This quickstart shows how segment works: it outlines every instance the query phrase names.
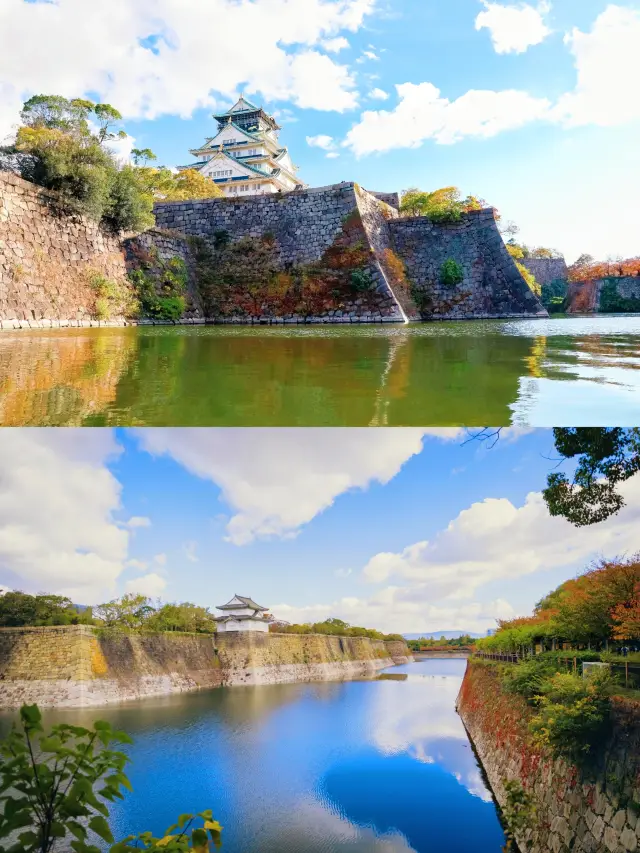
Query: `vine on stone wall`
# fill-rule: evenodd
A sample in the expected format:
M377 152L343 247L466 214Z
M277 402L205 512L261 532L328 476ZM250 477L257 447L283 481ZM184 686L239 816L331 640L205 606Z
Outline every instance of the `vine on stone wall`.
M268 232L259 238L243 237L234 241L226 231L216 231L211 244L201 239L192 240L196 255L196 276L206 315L212 317L280 317L289 315L316 316L332 310L349 310L358 299L372 310L376 304L376 284L372 269L373 256L365 241L359 214L355 211L344 219L341 233L317 262L305 265L291 265L283 271L278 246L274 235Z
M140 316L163 321L176 321L182 318L186 307L185 295L188 283L188 271L185 261L177 255L166 260L162 260L156 247L145 249L139 245L132 245L130 251L136 268L130 269L128 276L135 292L139 307L138 312Z

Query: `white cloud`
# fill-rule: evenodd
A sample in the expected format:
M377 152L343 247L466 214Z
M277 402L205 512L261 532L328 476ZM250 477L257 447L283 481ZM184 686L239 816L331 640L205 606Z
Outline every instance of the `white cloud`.
M321 134L316 136L307 136L306 139L307 144L312 147L317 147L329 152L337 146L332 136Z
M445 98L433 84L425 82L420 84L407 83L396 86L400 101L393 111L365 111L358 122L348 133L344 143L359 156L379 151L387 151L395 148L418 147L427 139L432 139L441 144L451 144L468 137L489 138L507 130L517 129L533 121L547 117L551 105L548 100L531 96L525 92L514 90L496 91L470 90L452 102Z
M638 550L637 531L640 525L640 474L621 486L627 505L619 514L597 525L583 529L575 528L563 519L550 517L540 494L530 493L521 507L505 499L489 499L473 504L462 512L431 540L411 544L398 553L380 553L371 558L363 570L363 579L371 583L387 583L368 597L348 596L326 603L297 606L281 603L271 607L275 617L292 622L313 622L336 616L350 623L389 632L430 632L444 630L466 630L481 633L495 626L497 619L511 618L517 614L510 602L501 597L487 602L478 600L480 588L490 582L511 580L528 574L561 569L570 577L601 556L610 558L631 554Z
M373 99L380 100L386 100L389 98L389 94L383 90L376 87L369 92L369 97Z
M165 553L160 553L155 555L153 559L155 563L162 566L166 565L167 559L167 557Z
M242 546L258 538L293 536L317 515L332 505L338 496L353 489L365 489L375 482L386 483L397 474L406 461L421 450L423 436L433 433L446 440L456 439L460 434L459 430L386 429L382 430L364 429L221 429L199 430L165 428L161 430L136 430L141 446L154 455L168 454L194 474L214 482L221 488L224 500L235 512L226 527L229 541Z
M321 42L321 47L328 52L333 53L337 53L350 47L349 41L343 37L337 37L332 39L328 39Z
M620 125L640 119L640 75L638 71L638 45L640 41L640 10L610 4L595 21L590 33L584 33L576 28L565 37L565 41L574 57L577 75L577 85L574 91L561 97L553 111L553 118L571 127L592 124L608 127Z
M295 623L322 621L328 617L340 618L350 624L372 628L388 633L427 632L442 630L457 630L483 633L494 627L498 618L508 618L514 615L514 610L508 602L502 599L486 603L433 603L426 591L417 585L412 587L388 587L367 598L349 597L338 599L329 604L319 604L304 606L294 606L282 603L271 606L271 611L276 618Z
M619 514L602 523L583 529L575 527L561 517L551 517L540 493L530 493L522 506L516 507L507 499L489 499L473 504L462 512L431 540L414 543L398 553L380 553L371 558L363 570L363 578L375 584L398 578L411 581L423 597L432 600L471 598L478 588L492 581L515 578L537 572L558 569L579 569L597 555L615 556L638 549L637 529L640 522L640 476L636 476L621 487L628 504Z
M141 571L145 571L148 567L148 562L146 561L135 559L131 559L126 562L126 567L134 570Z
M196 553L197 549L197 543L194 541L191 541L184 543L183 548L186 558L191 562L198 562L199 558Z
M12 576L11 585L29 592L49 591L68 595L78 603L92 604L112 595L126 560L130 534L114 517L121 508L121 485L106 467L107 461L121 451L110 430L62 429L16 429L4 428L0 443L0 567Z
M453 101L444 98L431 82L401 84L396 86L400 101L394 110L365 111L348 133L343 144L352 149L358 156L405 147L418 147L429 138L441 144L451 144L467 138L486 138L542 120L571 127L593 124L608 127L625 125L640 120L640 77L637 70L637 46L640 39L640 10L610 4L595 20L590 32L585 33L576 28L564 38L574 58L577 77L576 89L560 96L556 103L518 90L470 90ZM487 9L478 16L476 26L490 26L498 52L523 51L528 45L539 43L548 32L541 16L548 10L549 4L510 6L487 2Z
M361 55L356 61L359 64L363 63L368 60L373 61L379 61L379 56L372 50L364 50Z
M341 578L345 578L351 575L353 570L351 568L347 569L338 569L334 571L335 576Z
M151 526L151 522L149 518L145 517L137 516L132 516L128 521L123 524L130 529L149 527Z
M60 0L54 3L26 3L21 0L4 0L0 5L0 69L1 139L16 120L20 103L26 95L46 91L71 97L93 92L119 109L126 118L153 118L167 113L188 117L194 110L234 96L242 84L248 93L260 92L267 101L288 100L300 106L341 111L355 104L349 71L315 49L328 41L335 51L340 35L357 31L374 8L374 0L256 0L247 3L234 0L191 0L188 13L182 0L112 0L107 4L88 3L84 0ZM29 33L29 54L23 50L24 33ZM240 38L230 38L228 33L242 33Z
M162 577L156 573L149 573L140 577L127 581L125 585L125 592L144 595L150 598L155 598L159 597L166 587L167 581Z
M489 2L483 0L484 10L478 14L475 24L476 31L485 28L489 30L495 51L500 54L513 53L523 53L531 46L540 44L551 32L544 20L544 16L550 11L551 5L547 2L541 2L536 6L526 3L504 5L500 3Z

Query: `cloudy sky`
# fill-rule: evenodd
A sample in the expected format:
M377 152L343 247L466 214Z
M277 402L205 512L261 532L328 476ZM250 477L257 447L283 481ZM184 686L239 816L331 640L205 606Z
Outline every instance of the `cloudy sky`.
M387 631L487 630L496 618L528 613L540 597L598 557L636 552L640 514L640 476L625 485L629 505L615 518L582 531L549 516L539 493L556 463L551 432L507 431L493 449L466 440L466 433L452 430L376 429L169 429L112 431L104 429L3 429L0 447L0 586L68 594L78 603L96 603L127 591L139 591L168 600L191 600L214 608L235 594L250 595L288 621L308 621L332 616Z
M376 190L399 190L412 186L430 189L452 184L486 199L520 227L523 241L560 248L571 262L583 251L601 257L638 254L636 201L640 188L636 157L640 138L640 74L636 50L640 39L639 0L546 0L507 3L479 0L134 0L2 0L0 7L0 139L12 131L23 98L39 92L88 96L114 104L125 115L131 144L154 149L166 166L190 161L188 151L213 133L212 109L228 106L241 90L277 115L303 180L314 186L350 179Z

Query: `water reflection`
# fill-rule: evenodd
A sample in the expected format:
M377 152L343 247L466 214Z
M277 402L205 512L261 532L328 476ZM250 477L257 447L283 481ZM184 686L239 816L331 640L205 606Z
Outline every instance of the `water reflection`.
M515 423L521 425L636 425L640 417L640 315L527 321L450 323L403 326L276 328L177 327L9 332L0 334L0 424L48 425L327 426L475 425Z
M131 777L135 791L113 809L112 827L117 838L142 829L164 830L178 813L212 808L224 827L224 852L231 853L424 853L435 851L498 853L504 841L496 811L454 707L466 661L430 660L392 669L379 678L352 682L242 687L156 699L97 710L48 712L48 719L86 723L100 716L133 734ZM8 724L9 716L0 716L0 729Z

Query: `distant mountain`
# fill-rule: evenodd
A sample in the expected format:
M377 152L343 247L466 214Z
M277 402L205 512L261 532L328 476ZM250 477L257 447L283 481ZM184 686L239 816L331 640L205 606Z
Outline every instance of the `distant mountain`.
M443 637L446 639L455 639L464 636L469 636L472 638L480 638L486 635L464 631L435 631L437 632L419 633L407 633L402 635L406 640L429 639L433 639L437 640Z

